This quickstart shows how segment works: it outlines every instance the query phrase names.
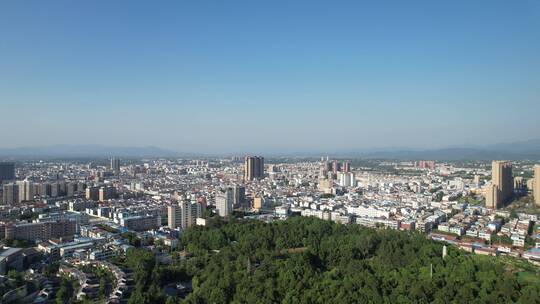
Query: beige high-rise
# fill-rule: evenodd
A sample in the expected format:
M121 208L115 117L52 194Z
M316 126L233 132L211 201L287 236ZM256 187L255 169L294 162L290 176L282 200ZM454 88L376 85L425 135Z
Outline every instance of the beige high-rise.
M511 199L513 195L514 189L514 183L512 175L512 166L510 162L506 161L492 161L492 179L491 186L487 187L485 195L486 199L486 207L496 209L508 203Z
M262 197L258 196L254 198L253 207L253 208L258 210L263 208L264 203L264 199Z
M540 165L535 165L534 168L534 175L533 192L535 203L536 206L540 207Z

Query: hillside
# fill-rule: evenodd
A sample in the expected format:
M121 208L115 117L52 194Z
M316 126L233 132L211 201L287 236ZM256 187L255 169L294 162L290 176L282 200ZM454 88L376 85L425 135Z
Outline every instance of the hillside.
M421 303L539 303L540 286L521 279L517 272L511 271L497 258L470 255L452 247L448 247L448 256L442 260L443 244L427 240L424 235L386 230L373 230L354 225L346 226L311 218L293 218L270 224L254 221L244 222L218 223L211 227L189 229L182 237L182 242L191 257L182 261L179 270L192 277L193 291L183 302L192 303ZM135 294L144 297L144 292Z

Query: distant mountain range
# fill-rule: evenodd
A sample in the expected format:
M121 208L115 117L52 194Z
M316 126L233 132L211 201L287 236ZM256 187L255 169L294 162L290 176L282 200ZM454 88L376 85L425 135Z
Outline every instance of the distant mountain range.
M498 159L521 160L529 159L530 160L540 160L540 138L531 140L508 143L500 143L491 145L479 146L467 145L436 149L419 150L417 149L382 149L377 151L361 152L357 154L359 157L368 158L395 159L423 159L446 160L489 160Z
M360 151L341 152L331 153L330 155L336 157L380 159L397 159L401 160L412 159L457 160L487 160L498 159L521 160L540 160L540 138L531 140L508 143L501 143L483 146L471 145L466 145L435 149L391 148L372 149ZM0 158L27 159L50 158L85 158L120 157L130 158L159 157L184 157L198 155L194 153L184 153L168 150L153 146L137 147L125 147L98 145L55 145L42 147L27 147L0 149ZM305 155L328 155L324 153L311 153L295 153L294 156ZM268 156L291 156L275 153L268 153Z

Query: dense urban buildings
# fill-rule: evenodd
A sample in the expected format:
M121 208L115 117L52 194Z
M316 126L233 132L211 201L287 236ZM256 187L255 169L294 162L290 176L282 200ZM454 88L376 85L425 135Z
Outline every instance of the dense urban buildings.
M182 243L184 238L194 240L191 229L196 226L209 226L204 229L193 229L198 238L222 225L247 221L279 222L293 220L298 217L308 217L345 225L423 233L426 237L473 254L514 257L540 264L540 232L537 228L539 211L529 205L535 194L535 177L539 167L529 162L429 162L422 165L415 161L340 159L268 159L266 165L262 157L245 158L243 163L241 157L207 158L197 159L133 159L119 171L109 159L92 161L23 161L17 168L17 179L5 182L2 187L2 204L0 208L0 235L4 243L18 245L0 251L0 273L15 269L24 271L28 264L18 262L32 252L18 246L26 246L47 259L58 261L79 271L77 263L109 263L108 269L115 269L116 257L126 258L130 249L136 248L153 254L166 264L190 260L189 255L204 251L195 250L192 243ZM210 246L228 243L217 233L205 241ZM503 201L503 194L514 187L515 191ZM123 300L131 297L130 293L116 295Z

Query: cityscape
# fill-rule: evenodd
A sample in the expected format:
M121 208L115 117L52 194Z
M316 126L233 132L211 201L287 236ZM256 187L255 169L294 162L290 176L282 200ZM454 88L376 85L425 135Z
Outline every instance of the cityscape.
M348 225L421 234L427 238L444 244L445 251L455 248L477 255L519 260L533 267L540 264L540 189L540 164L523 161L462 162L456 163L427 160L412 161L320 159L266 159L262 156L235 156L226 158L126 160L115 157L90 162L67 160L47 160L0 163L0 177L3 185L0 230L4 248L0 254L0 271L9 277L22 275L41 289L12 292L5 289L4 301L19 301L29 297L46 301L55 293L55 280L47 275L51 266L74 281L73 300L100 299L110 302L128 300L137 287L129 270L123 269L121 261L131 248L144 248L167 266L189 258L189 246L182 237L183 233L198 226L216 225L214 221L248 220L270 223L297 217L307 217ZM161 286L168 295L179 297L191 291L191 282L183 281L174 286Z
M57 304L292 303L540 303L540 1L380 1L277 1L268 3L245 1L94 1L0 1L0 304L53 303Z

